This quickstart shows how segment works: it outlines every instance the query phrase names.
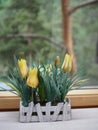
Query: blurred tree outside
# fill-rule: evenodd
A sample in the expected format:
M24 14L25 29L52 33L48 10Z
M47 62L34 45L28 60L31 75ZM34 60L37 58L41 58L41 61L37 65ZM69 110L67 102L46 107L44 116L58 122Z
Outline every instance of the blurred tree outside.
M64 41L60 38L61 39L55 39L58 37L54 36L55 29L57 25L55 24L60 24L59 28L61 25L61 17L60 19L57 23L53 22L55 21L55 18L53 18L55 13L60 12L59 15L61 15L61 13L60 9L61 7L58 8L56 7L60 4L58 4L59 0L58 1L57 3L44 0L41 1L37 0L30 0L28 3L28 0L21 1L19 0L4 0L6 1L1 1L1 17L3 17L4 18L0 21L1 25L1 30L3 30L4 31L0 32L1 37L2 35L11 34L20 34L24 33L27 34L31 33L45 36L50 37L56 37L53 39L59 41L57 42L61 42ZM62 50L46 41L42 39L40 39L22 38L18 37L20 38L9 38L1 39L1 43L0 41L1 46L0 50L1 54L1 58L5 59L4 63L5 62L8 61L12 63L13 55L15 53L20 53L20 56L22 51L26 53L28 55L29 52L33 53L32 54L33 60L44 60L49 58L47 57L51 57L52 60L53 55L56 55L55 51L56 52L60 54ZM58 33L61 35L61 33L59 33L61 30L62 29L58 29ZM54 29L51 28L55 25ZM56 8L58 9L56 11L54 8ZM51 13L54 12L54 14ZM51 12L48 11L50 10Z
M78 70L81 67L83 67L83 74L89 77L89 79L90 79L88 84L91 85L98 85L98 72L97 74L98 67L98 63L96 61L96 47L98 36L98 7L98 3L96 4L82 8L81 8L74 13L72 15L72 23L73 37L74 49L77 61L78 66ZM82 0L77 1L73 2L70 0L70 2L72 6L76 6L83 2L82 1Z
M0 0L0 34L0 75L5 75L13 65L13 55L15 54L19 56L25 55L27 57L32 54L32 60L37 61L43 62L54 59L56 55L58 55L62 58L60 59L63 60L65 52L63 48L63 40L62 33L63 29L62 22L62 16L61 1L59 0L50 0L52 1L46 0L22 0L24 1L16 0ZM98 80L97 82L98 74L97 72L98 68L98 64L96 61L96 49L98 38L98 4L95 5L89 6L88 6L82 9L77 10L76 12L71 15L72 25L72 32L73 44L75 55L76 56L78 69L81 68L83 69L82 74L85 76L89 77L90 81L89 84L92 85L98 85ZM84 1L80 0L69 0L70 4L71 8L72 7L76 6L82 2ZM28 35L29 34L33 34L33 37L26 37L21 35L17 38L13 37L12 39L11 34L15 35L24 34ZM10 37L4 37L7 36L10 35Z

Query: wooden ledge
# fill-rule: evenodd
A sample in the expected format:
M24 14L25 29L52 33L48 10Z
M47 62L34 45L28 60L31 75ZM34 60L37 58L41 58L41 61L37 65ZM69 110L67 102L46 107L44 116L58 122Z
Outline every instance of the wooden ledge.
M82 90L73 90L68 93L68 98L69 96L71 100L71 104L73 108L77 108L88 107L98 107L98 89L86 89Z
M73 90L68 93L68 97L70 97L71 101L72 108L76 108L91 107L98 107L98 89L85 89L83 90ZM14 94L10 92L4 91L0 91L0 111L15 110L19 110L19 106L20 98Z
M19 108L19 106L20 98L14 94L10 92L6 91L0 91L0 111L11 110L18 110Z

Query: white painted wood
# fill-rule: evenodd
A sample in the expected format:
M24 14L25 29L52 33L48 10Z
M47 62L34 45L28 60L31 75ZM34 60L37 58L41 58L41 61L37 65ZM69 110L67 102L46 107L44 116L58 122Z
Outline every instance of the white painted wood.
M34 104L32 101L30 104L29 102L29 105L27 115L27 122L30 122L31 120L33 110Z
M27 110L27 108L22 105L22 102L20 102L20 122L26 122L26 116L24 116L24 114Z
M50 121L50 114L51 110L50 112L51 104L51 102L47 102L49 103L46 103L46 116L43 117L47 117L45 119L45 121Z
M39 120L38 116L32 116L31 118L31 122L39 122Z
M65 102L66 106L66 112L65 110L66 118L65 120L70 120L72 117L71 106L71 102L69 98L68 101L69 102Z
M63 121L66 120L67 112L66 114L67 108L66 102L63 107L63 115L62 119Z
M71 107L70 103L67 103L67 117L66 115L67 119L65 120L71 120L72 116Z
M39 103L35 105L38 116L40 122L43 122L43 119L41 107Z
M71 118L71 107L70 102L60 103L57 104L57 106L51 106L51 102L46 103L46 106L40 106L40 103L39 103L35 105L34 106L33 102L30 103L28 107L23 107L22 102L20 102L20 122L39 122L37 121L42 122L44 122L49 121L47 122L51 121L64 120L70 120Z
M62 107L63 107L64 103L58 103L56 109L55 108L54 113L52 119L50 120L55 121L56 121L58 117Z

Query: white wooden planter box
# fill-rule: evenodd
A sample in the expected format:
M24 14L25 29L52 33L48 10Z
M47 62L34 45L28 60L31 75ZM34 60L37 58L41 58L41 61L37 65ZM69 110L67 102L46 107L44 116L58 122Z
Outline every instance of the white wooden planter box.
M20 102L20 122L48 122L55 121L66 120L70 120L71 118L71 110L70 99L69 102L61 103L59 103L55 106L51 106L51 102L46 103L46 106L41 106L40 103L37 103L35 106L33 102L29 103L29 106L28 107L24 107L22 104L22 102Z

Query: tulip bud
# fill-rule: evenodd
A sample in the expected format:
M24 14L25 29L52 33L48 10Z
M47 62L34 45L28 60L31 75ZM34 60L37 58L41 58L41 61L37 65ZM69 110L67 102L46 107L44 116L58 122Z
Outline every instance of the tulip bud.
M68 65L68 69L70 73L72 69L72 56L70 56L69 62Z
M60 57L58 56L56 56L55 61L55 65L57 68L60 64Z
M18 61L18 66L21 74L24 79L27 75L28 71L28 70L27 66L26 61L25 59L21 59L19 60Z
M31 69L30 67L29 75L27 79L27 84L29 87L36 88L38 85L38 81L39 83L38 78L38 72L37 68Z
M63 65L62 63L62 68L65 73L66 71L67 70L70 72L72 68L72 56L71 56L68 54L66 54L64 60Z

